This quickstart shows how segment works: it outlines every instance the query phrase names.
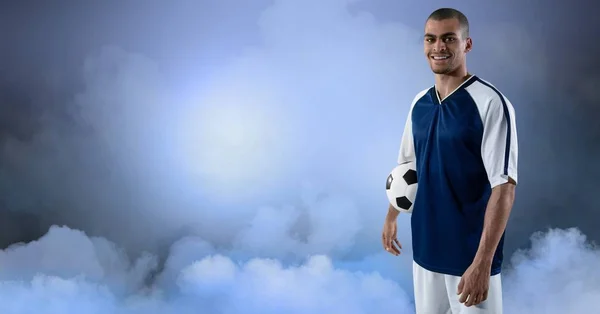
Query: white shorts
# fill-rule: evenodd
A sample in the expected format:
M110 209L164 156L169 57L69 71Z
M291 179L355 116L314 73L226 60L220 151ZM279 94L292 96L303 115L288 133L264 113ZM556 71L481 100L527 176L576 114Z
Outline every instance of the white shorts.
M416 310L416 314L502 314L502 293L501 278L500 274L491 276L489 285L488 298L483 302L475 306L467 307L463 304L459 302L459 295L456 294L461 277L454 276L428 271L413 261L413 278Z

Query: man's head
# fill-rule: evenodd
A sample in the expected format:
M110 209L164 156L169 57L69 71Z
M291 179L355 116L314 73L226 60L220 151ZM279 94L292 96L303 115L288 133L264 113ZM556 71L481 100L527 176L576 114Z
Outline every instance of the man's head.
M442 8L433 12L428 18L425 25L424 47L424 51L433 72L437 74L449 74L462 67L466 67L466 53L470 51L472 47L472 41L469 35L469 25L468 20L465 15L456 9L446 8Z

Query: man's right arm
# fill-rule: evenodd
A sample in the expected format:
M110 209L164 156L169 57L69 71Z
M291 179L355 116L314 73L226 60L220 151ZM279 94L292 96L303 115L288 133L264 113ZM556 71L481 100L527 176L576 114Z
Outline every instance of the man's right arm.
M416 160L413 140L412 123L412 119L411 119L413 108L417 101L424 95L426 91L421 91L414 99L411 105L406 119L400 146L397 162L399 164L410 162ZM397 218L400 212L393 207L392 204L389 204L382 235L382 240L384 248L393 255L399 255L401 247L400 243L396 237L397 233Z

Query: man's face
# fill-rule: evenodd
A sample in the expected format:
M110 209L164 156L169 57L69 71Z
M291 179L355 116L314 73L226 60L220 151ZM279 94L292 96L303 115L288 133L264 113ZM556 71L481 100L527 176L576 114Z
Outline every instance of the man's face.
M465 57L467 52L471 50L472 43L470 38L464 38L462 29L459 23L458 19L446 19L441 21L433 20L428 20L425 25L424 48L424 52L427 59L433 72L437 74L448 74L454 71L465 63Z

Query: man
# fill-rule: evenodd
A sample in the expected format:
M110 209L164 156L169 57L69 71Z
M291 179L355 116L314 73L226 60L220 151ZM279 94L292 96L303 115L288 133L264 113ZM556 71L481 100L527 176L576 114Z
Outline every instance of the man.
M405 126L398 159L399 164L416 161L419 185L411 218L413 252L413 273L416 310L418 314L467 313L502 313L502 293L500 272L503 258L504 231L513 204L517 175L517 141L514 108L507 98L492 85L467 71L466 55L472 48L467 17L455 9L443 8L432 13L425 23L424 51L435 78L435 85L417 94L411 105ZM396 237L396 220L398 212L390 205L383 229L383 246L392 254L399 255L401 247Z

